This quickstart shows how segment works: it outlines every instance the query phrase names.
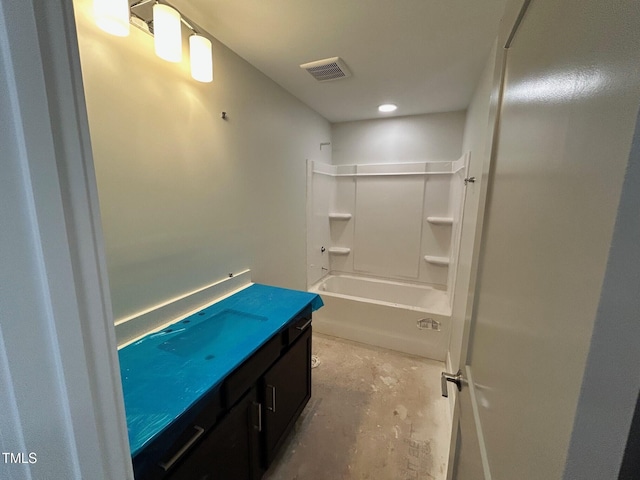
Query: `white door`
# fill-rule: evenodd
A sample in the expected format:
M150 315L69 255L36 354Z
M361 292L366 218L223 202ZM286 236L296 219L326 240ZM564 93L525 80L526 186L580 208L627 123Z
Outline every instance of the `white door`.
M612 395L585 398L585 382L594 349L592 335L597 318L600 322L599 306L614 229L640 98L640 9L636 0L605 2L598 0L521 0L510 4L522 13L501 36L499 46L506 46L503 93L498 112L498 123L489 178L469 344L462 371L462 388L455 405L459 416L458 443L452 467L453 477L459 480L489 479L555 480L563 478L564 466L573 463L582 408ZM614 355L620 346L610 343L601 347ZM606 451L611 446L617 439L599 446ZM597 474L588 478L615 478ZM636 257L640 255L636 241Z

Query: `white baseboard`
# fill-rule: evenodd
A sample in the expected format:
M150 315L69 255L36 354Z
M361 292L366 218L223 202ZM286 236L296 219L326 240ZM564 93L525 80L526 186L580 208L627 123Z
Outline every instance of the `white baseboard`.
M248 269L232 276L218 281L133 315L116 321L115 325L118 348L123 347L154 331L160 330L168 325L188 316L207 306L231 295L251 284L251 271Z

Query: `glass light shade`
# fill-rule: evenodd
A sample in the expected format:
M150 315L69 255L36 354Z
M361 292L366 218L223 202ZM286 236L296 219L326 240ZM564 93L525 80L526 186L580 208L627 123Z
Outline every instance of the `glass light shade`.
M154 43L156 55L167 61L176 63L181 61L182 57L181 18L179 12L168 5L160 4L154 4L153 9Z
M395 111L397 108L398 107L394 104L383 104L378 107L378 110L383 113L387 113Z
M212 51L212 45L210 40L200 35L193 35L189 37L190 51L190 57L191 75L195 80L206 83L212 82L213 78Z
M128 0L94 0L94 13L97 25L103 30L113 35L124 37L129 35L129 7Z

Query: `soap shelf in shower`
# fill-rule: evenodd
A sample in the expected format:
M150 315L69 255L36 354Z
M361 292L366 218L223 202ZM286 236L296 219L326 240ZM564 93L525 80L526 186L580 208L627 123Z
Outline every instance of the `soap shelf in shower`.
M339 255L347 255L349 254L351 250L350 248L342 247L331 247L327 250L330 254Z
M424 260L428 263L441 266L448 266L451 260L447 257L430 256L426 255L428 256L424 256Z
M350 213L329 213L329 219L336 220L348 220L352 218L352 214Z
M453 218L451 217L446 217L428 216L427 219L428 222L435 225L452 225L453 223Z

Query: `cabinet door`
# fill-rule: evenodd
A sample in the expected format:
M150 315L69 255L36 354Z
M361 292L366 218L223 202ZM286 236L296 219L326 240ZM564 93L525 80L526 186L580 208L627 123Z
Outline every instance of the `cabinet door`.
M276 362L264 376L261 383L262 391L264 398L264 429L267 467L269 465L311 396L311 326L308 326L287 352Z
M170 472L167 478L171 480L254 480L260 478L262 474L259 463L259 431L262 427L261 406L257 401L257 394L254 388L238 403L210 433L206 434L204 439Z

